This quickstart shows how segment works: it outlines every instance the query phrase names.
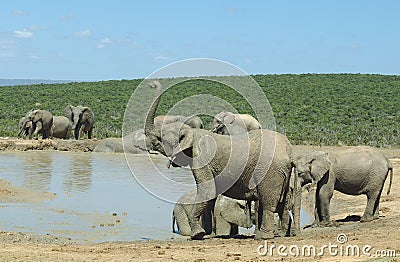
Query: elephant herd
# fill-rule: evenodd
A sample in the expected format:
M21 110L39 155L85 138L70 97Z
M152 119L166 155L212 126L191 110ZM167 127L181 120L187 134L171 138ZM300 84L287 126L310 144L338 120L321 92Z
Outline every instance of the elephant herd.
M169 158L169 166L178 167L189 166L196 183L196 190L185 193L177 202L173 210L173 231L176 223L180 234L189 236L193 239L203 239L206 234L215 235L230 235L238 233L238 226L248 228L255 225L255 239L269 239L275 236L291 236L300 232L300 213L302 188L308 184L316 185L315 218L313 226L329 226L335 223L330 220L329 206L334 190L351 195L367 195L367 205L360 222L366 222L379 218L379 202L386 178L390 172L389 193L392 182L393 168L389 160L371 147L359 147L331 152L315 152L299 155L293 154L291 144L285 135L261 127L260 123L250 115L222 112L215 116L211 130L205 130L197 116L188 118L180 117L171 118L155 116L162 94L161 82L154 81L149 85L156 93L145 121L144 137L147 150L156 151Z
M89 107L68 105L64 111L66 116L53 116L48 110L31 110L24 115L19 121L18 128L18 137L38 139L38 135L41 134L43 139L52 138L69 139L73 130L74 139L80 139L86 132L89 139L91 139L94 125L94 116L93 112Z

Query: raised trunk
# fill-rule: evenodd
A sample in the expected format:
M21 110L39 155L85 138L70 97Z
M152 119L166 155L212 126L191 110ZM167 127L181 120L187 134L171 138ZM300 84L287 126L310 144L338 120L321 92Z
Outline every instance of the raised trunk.
M157 88L156 97L151 106L146 117L145 124L145 129L144 129L146 137L147 136L151 136L155 129L154 119L157 108L160 101L162 92L161 85L158 81L151 81L153 82L149 85L153 88Z

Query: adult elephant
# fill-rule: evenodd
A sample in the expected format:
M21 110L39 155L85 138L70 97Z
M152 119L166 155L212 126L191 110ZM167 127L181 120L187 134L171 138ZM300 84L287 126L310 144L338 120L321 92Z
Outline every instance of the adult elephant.
M33 139L38 139L38 134L41 133L42 135L42 139L46 139L50 137L51 135L51 130L53 123L53 117L51 113L49 111L45 110L30 110L25 116L23 122L22 120L22 125L24 128L19 130L18 136L20 136L25 128L30 125L29 123L30 121L32 126L29 130L28 134L30 139L35 138Z
M76 140L77 140L82 137L83 137L84 133L88 133L88 139L91 139L94 125L94 114L92 110L88 107L80 106L75 106L69 105L65 108L64 113L65 111L65 116L71 121L72 125L72 129L74 132L74 136Z
M203 124L201 119L197 116L193 116L189 117L177 115L178 116L172 116L158 115L160 116L156 116L154 120L157 127L160 127L167 124L178 122L186 124L193 128L197 128L201 129L203 128Z
M154 118L161 96L161 84L154 80L150 86L157 88L157 96L149 110L145 123L145 132L148 145L154 150L158 151L168 157L173 166L184 166L189 165L196 182L197 190L196 199L189 217L192 239L203 239L206 232L199 223L199 218L209 202L216 198L220 193L232 198L247 200L259 200L258 219L256 220L255 239L268 239L274 237L274 212L279 213L287 223L284 225L289 225L290 216L285 204L292 167L292 150L288 139L282 134L269 130L254 130L245 135L231 136L220 135L201 129L194 129L188 126L174 123L163 126L161 131L155 127Z
M315 202L316 212L316 221L313 223L325 226L334 225L331 221L329 211L331 198L334 190L351 195L359 195L363 194L367 195L367 203L366 208L360 222L366 222L379 218L379 203L384 184L388 174L390 171L390 185L387 193L389 194L392 182L393 170L392 165L388 159L372 148L368 147L360 147L358 148L346 149L331 153L318 151L303 156L296 161L296 173L299 177L299 181L302 186L316 181L317 185Z
M148 152L146 148L144 131L143 129L139 129L122 138L107 138L103 140L95 147L93 151L96 152L120 153L124 153L124 152L132 154L144 154Z
M72 126L72 125L68 118L64 116L53 116L52 136L52 137L64 139L69 139L71 134Z
M222 111L215 116L213 121L211 131L219 134L230 135L236 135L245 133L252 130L256 130L261 128L260 124L255 118L248 114L235 114L231 112L226 111Z
M18 124L18 138L21 138L22 135L22 138L27 139L25 138L30 135L28 134L31 132L33 132L32 127L32 122L30 121L25 122L25 116L23 117L21 117Z

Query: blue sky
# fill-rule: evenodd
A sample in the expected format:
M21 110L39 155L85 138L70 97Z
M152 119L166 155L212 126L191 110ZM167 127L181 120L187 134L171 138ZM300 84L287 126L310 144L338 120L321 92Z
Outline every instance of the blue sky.
M307 1L210 1L139 1L117 0L112 1L72 0L2 0L0 11L0 78L29 78L96 81L100 80L144 78L162 66L184 59L197 58L212 58L232 63L250 74L321 73L357 73L400 74L399 56L400 38L399 30L400 20L399 15L400 1L393 0L371 1L367 0Z

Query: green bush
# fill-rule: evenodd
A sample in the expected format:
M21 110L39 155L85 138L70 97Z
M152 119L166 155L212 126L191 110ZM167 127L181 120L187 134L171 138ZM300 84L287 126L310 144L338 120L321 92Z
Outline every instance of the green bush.
M353 74L311 74L289 75L257 75L253 76L268 98L274 113L277 131L286 134L293 144L322 145L368 145L380 147L393 146L398 147L400 143L400 76ZM119 80L96 82L80 82L60 84L48 84L21 86L0 87L0 103L3 110L0 111L0 136L16 136L18 119L31 109L47 109L54 115L64 115L64 109L68 104L77 105L83 105L91 107L95 114L95 122L94 137L102 138L109 137L120 137L122 133L122 124L126 105L135 88L142 80ZM177 102L187 97L198 94L210 94L221 98L232 104L240 112L254 115L250 105L238 94L228 87L213 81L197 79L183 82L169 89L163 96L157 114L165 114ZM208 116L201 116L208 128L213 117ZM231 77L233 81L241 81L241 77Z

